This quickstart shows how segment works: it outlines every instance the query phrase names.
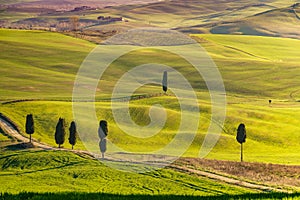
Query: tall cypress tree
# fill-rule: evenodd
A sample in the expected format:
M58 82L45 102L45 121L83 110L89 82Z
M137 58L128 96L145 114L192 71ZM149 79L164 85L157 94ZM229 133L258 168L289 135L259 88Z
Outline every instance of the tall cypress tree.
M26 130L26 133L30 135L30 144L32 140L32 135L34 132L34 123L33 116L32 114L28 114L26 117L26 122L25 126Z
M163 75L162 84L163 91L166 93L168 88L168 75L167 71L164 71Z
M63 143L64 143L65 139L66 132L65 131L65 120L63 118L59 118L59 120L56 126L55 137L56 144L60 145L58 147L60 148Z
M102 158L104 158L104 154L106 151L106 137L108 134L108 126L107 121L103 120L101 120L99 124L98 133L98 135L100 139L99 145L100 151L102 154Z
M74 146L76 144L77 136L77 132L76 125L74 121L72 121L69 129L69 142L72 146L72 151Z
M242 123L238 126L236 139L241 145L241 162L243 162L243 143L247 142L246 141L246 129L244 124Z

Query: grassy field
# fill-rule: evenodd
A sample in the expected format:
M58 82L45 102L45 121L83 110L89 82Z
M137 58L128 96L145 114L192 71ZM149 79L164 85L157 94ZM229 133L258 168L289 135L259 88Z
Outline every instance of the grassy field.
M203 177L176 171L167 168L140 174L124 172L113 169L96 160L93 160L82 155L76 155L70 152L60 151L26 150L16 150L12 151L0 151L0 163L2 167L0 176L0 180L5 183L0 185L1 199L92 199L172 199L200 199L220 199L281 199L285 198L292 199L299 199L299 193L294 193L290 194L265 191L265 192L245 188L220 182ZM134 166L137 170L147 167L141 164L123 163L107 161L114 165L121 165L125 168Z
M10 139L5 135L1 129L0 130L0 143L2 141L6 141Z
M235 141L236 128L241 121L247 125L247 141L244 147L244 160L251 162L276 163L300 165L299 126L300 106L300 84L295 75L300 73L298 65L300 59L297 55L300 45L300 40L263 37L223 35L192 35L209 53L217 65L223 77L227 95L227 112L225 125L220 140L207 158L222 160L239 161L239 144ZM228 199L283 198L288 194L255 194L257 190L252 190L168 169L138 174L121 172L108 167L101 163L69 152L33 150L19 150L12 144L9 151L0 151L0 180L6 184L0 184L0 192L13 194L4 194L4 199L22 199L33 196L37 199L65 198L72 192L77 192L69 198L120 199L174 199L179 198L194 199L198 196ZM0 58L2 65L0 69L0 92L1 100L0 111L14 121L24 134L25 116L30 113L34 114L35 126L34 139L55 146L54 133L58 117L65 117L69 125L73 119L72 106L72 90L77 71L81 63L95 45L85 41L58 34L38 31L21 31L0 29ZM188 78L196 92L201 113L197 136L183 156L197 157L210 122L211 112L211 104L208 91L202 78L195 75L195 71L188 63L172 54L160 50L148 48L140 51L135 51L121 57L112 64L105 73L98 87L95 106L98 120L105 119L109 122L109 141L129 151L140 152L159 149L169 143L176 133L180 119L180 110L178 102L172 93L163 96L160 85L148 85L137 90L135 95L154 95L154 97L130 101L130 113L133 121L141 125L146 125L150 122L149 109L152 104L160 104L166 108L168 118L163 130L151 138L141 139L127 135L116 125L111 110L111 104L105 100L109 97L114 85L121 75L133 66L156 61L160 59L162 63L172 66ZM86 149L80 141L76 144L75 149ZM7 137L1 134L0 141L6 141ZM291 194L290 198L299 198L299 194ZM66 139L64 147L71 148ZM137 170L146 166L136 165ZM268 99L272 99L272 103L269 107ZM29 101L12 102L25 99ZM252 177L250 172L245 178ZM221 172L228 173L227 169ZM0 142L1 147L5 144Z
M300 45L298 40L247 36L205 35L193 35L210 54L218 66L224 80L228 101L226 122L222 136L214 150L209 154L209 158L239 160L239 146L235 139L235 131L238 124L243 122L247 125L248 138L245 148L245 159L249 161L300 164L299 149L299 130L297 117L300 113L299 102L299 80L293 78L295 74L299 74L297 53ZM6 53L0 55L5 64L1 69L3 71L1 81L2 100L17 99L71 100L73 83L80 61L95 46L87 42L52 33L2 30L2 40L1 45ZM156 150L170 142L177 130L177 123L180 118L178 103L175 97L169 96L162 96L132 101L130 110L134 121L144 125L149 123L148 111L150 106L154 104L161 104L166 107L169 118L163 131L154 137L145 140L134 138L125 134L115 123L110 108L110 103L100 101L104 98L109 97L115 83L122 73L134 66L144 63L150 63L155 61L154 56L163 53L154 49L144 51L134 52L120 58L106 71L101 82L97 96L96 110L98 119L108 119L110 130L109 139L121 147L131 151ZM73 119L71 102L53 101L29 101L1 105L1 111L17 123L24 132L25 115L29 113L34 114L36 123L36 131L34 138L40 141L56 146L54 139L55 126L59 117L64 117L69 124ZM210 104L209 95L201 77L191 76L195 72L184 62L178 61L174 55L164 53L163 63L172 66L188 77L197 92L201 113L201 121L199 125L198 134L193 143L185 154L187 156L197 156L209 124L210 112ZM161 93L161 88L156 86L141 88L137 94L157 94ZM83 144L79 142L74 148L84 149ZM17 41L21 44L22 48L11 45ZM15 59L17 51L25 55ZM13 73L12 67L17 67L19 73ZM269 108L268 99L273 99L273 104ZM25 38L35 38L33 44ZM71 146L66 142L64 146L68 148ZM76 50L73 45L80 47ZM30 53L24 49L31 49Z
M11 151L1 152L0 163L2 167L0 180L5 183L0 185L0 191L16 194L21 191L45 193L50 192L71 192L73 191L80 192L132 195L171 195L175 194L180 195L192 195L203 196L229 194L241 194L255 192L247 189L222 183L218 183L207 178L202 178L168 169L164 169L157 171L149 172L141 174L123 172L110 168L98 161L82 157L69 152L57 151L39 151L35 150L31 151L22 151ZM135 165L136 169L146 167L142 165ZM117 165L121 164L126 167L126 163L114 163ZM129 166L135 164L127 164Z
M1 68L1 100L10 99L43 99L48 98L57 99L65 97L71 97L74 79L80 64L87 55L96 46L85 41L53 33L34 31L15 31L2 29L0 33L1 47L2 54L0 58L3 64ZM252 96L261 98L274 98L284 100L298 100L299 83L297 79L293 79L293 75L299 73L297 66L299 59L297 55L299 48L299 41L291 39L271 38L265 37L243 36L209 35L201 35L200 38L201 45L206 49L213 58L222 74L228 94L245 94L247 97ZM131 67L143 63L155 61L157 59L152 57L163 52L154 49L145 51L131 53L116 61L106 73L104 85L101 89L107 89L109 93L112 87L108 81L114 80L118 80L117 75L123 73ZM190 81L197 91L205 89L205 83L198 77L192 77L191 74L196 71L187 67L180 67L189 65L186 62L179 60L171 54L164 54L163 64L168 64L188 76ZM18 73L11 69L14 68L18 69ZM161 92L158 87L155 92ZM269 74L269 76L262 76L265 74Z
M299 135L294 134L298 132L297 119L289 115L292 109L294 114L300 114L299 108L271 108L264 106L239 104L228 107L228 114L225 126L225 130L215 148L208 156L209 158L239 161L239 145L235 140L235 130L240 120L247 124L248 138L246 145L244 146L245 156L245 160L255 162L267 162L289 164L299 164ZM55 127L59 116L65 117L69 125L72 119L72 104L67 102L25 102L2 106L1 112L8 115L12 119L21 127L24 133L25 117L27 113L33 113L35 117L36 127L36 132L33 137L42 142L56 146L54 138ZM163 131L157 135L148 139L139 139L126 135L114 122L109 103L96 103L97 108L97 112L99 119L107 119L109 123L109 138L112 142L129 151L140 152L152 150L156 150L168 144L175 134L178 127L177 123L180 116L178 111L168 110L169 118ZM209 124L209 113L203 113L201 119L199 131L193 143L185 154L187 156L197 157L204 137ZM148 107L137 104L132 114L133 119L137 121L143 116L147 120ZM167 98L156 98L149 102L156 103L163 101ZM75 147L77 149L86 149L80 141ZM69 148L71 147L66 140L64 147ZM244 110L247 105L247 110L240 114L240 110ZM276 123L276 128L273 127Z
M210 54L219 68L223 77L225 83L227 94L234 93L241 95L249 96L253 95L256 98L274 98L280 100L299 100L299 93L296 92L299 90L299 81L293 77L300 72L297 66L298 58L297 53L299 49L300 40L267 37L251 36L213 35L198 35L204 39L202 45Z
M10 99L20 99L27 98L41 99L49 97L58 98L71 97L74 78L79 66L85 57L85 56L96 46L88 42L61 35L60 34L37 31L19 31L0 29L1 53L0 59L2 64L1 70L0 81L1 86L0 90L1 100Z

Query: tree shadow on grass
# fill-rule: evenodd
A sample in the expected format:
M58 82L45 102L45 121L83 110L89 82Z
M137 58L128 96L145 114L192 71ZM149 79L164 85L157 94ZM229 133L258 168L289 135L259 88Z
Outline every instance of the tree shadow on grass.
M5 150L14 151L27 149L34 148L36 147L31 143L16 143L18 144L13 144L5 146Z
M10 172L13 174L0 174L0 178L1 176L14 175L31 174L33 173L47 171L61 169L67 167L84 164L85 162L84 160L74 161L70 161L62 162L61 160L57 160L57 165L50 167L46 165L47 166L40 166L40 168L32 168L18 163L18 160L13 159L23 153L19 152L21 151L14 152L16 151L13 151L14 153L0 157L0 160L3 159L7 160L2 164L2 165L0 169L4 170L10 168L15 168L19 171L14 171ZM32 150L26 150L29 149L25 147L26 151L22 151L27 153L25 154L34 154L39 153L48 152L50 151L43 150L35 151L37 150L30 151ZM12 145L15 146L12 148L18 148L19 146ZM54 156L53 160L56 161L56 159ZM22 146L24 144L17 144ZM22 169L22 171L19 170L20 169ZM27 142L26 145L28 144Z
M11 194L5 193L0 195L1 199L10 200L21 200L25 199L46 200L53 200L51 199L60 200L66 200L64 199L73 200L83 199L104 200L192 200L196 199L206 200L225 199L223 200L234 199L275 199L296 198L300 198L300 193L294 193L290 194L284 193L259 193L251 194L253 193L238 195L230 195L206 196L199 196L177 195L120 195L100 193L78 193L74 192L58 193L30 193L25 192L17 194Z

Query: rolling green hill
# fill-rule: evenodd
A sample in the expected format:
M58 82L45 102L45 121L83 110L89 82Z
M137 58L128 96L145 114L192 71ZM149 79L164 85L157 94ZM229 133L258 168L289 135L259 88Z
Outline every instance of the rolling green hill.
M1 48L2 53L0 58L2 62L1 73L1 100L18 99L25 99L70 98L72 94L73 82L78 69L81 63L91 50L96 47L95 45L80 39L76 39L56 33L51 33L39 31L19 31L2 29L0 32ZM194 35L195 39L200 41L201 44L213 58L221 71L225 84L228 93L239 94L243 93L249 96L258 96L262 98L275 98L283 100L299 100L297 91L299 84L297 79L293 79L294 75L299 73L298 67L299 59L297 52L299 51L299 40L266 37L218 35ZM132 66L153 61L156 61L152 57L162 52L155 50L148 50L146 51L134 52L114 63L111 70L106 73L105 77L108 81L114 79L118 80L118 77L110 76L109 72L115 68L119 68L117 73L122 73ZM181 66L187 66L186 62L179 60L173 61L176 57L170 54L164 54L164 63L174 66L176 70ZM205 91L204 83L200 79L189 77L192 84L199 91ZM181 68L179 69L187 76L192 73L193 68ZM112 88L107 81L105 87L100 89ZM271 76L259 76L265 73ZM257 76L261 77L257 82ZM107 92L111 92L111 89L107 89ZM155 92L161 92L158 88ZM243 79L247 81L238 81ZM264 90L260 90L263 86Z
M224 80L228 100L226 123L220 140L215 148L208 156L209 158L235 160L239 160L239 145L235 140L236 127L242 122L246 124L248 132L248 138L245 147L245 157L246 161L261 162L286 163L299 164L299 121L297 117L300 113L299 104L299 80L294 77L300 72L298 67L299 59L297 54L300 45L298 40L263 37L222 35L193 35L210 54L218 66ZM1 47L6 53L1 55L4 64L1 68L2 100L7 103L1 105L0 110L18 124L24 133L25 114L34 113L36 124L36 132L33 137L41 141L55 146L54 139L54 132L56 123L59 117L65 117L70 124L72 118L72 103L61 100L71 100L73 83L77 70L82 60L94 46L87 42L57 34L35 31L23 31L1 30L1 35L7 35L1 38ZM160 51L149 49L145 51L132 52L124 57L119 58L104 75L100 89L106 88L97 93L96 111L98 119L108 119L110 130L109 139L121 147L131 151L155 150L167 144L175 136L177 129L177 123L180 118L177 99L172 96L160 96L132 101L130 104L132 117L135 122L145 125L150 121L148 115L150 106L154 104L161 104L167 108L168 120L162 132L154 137L147 139L134 138L125 134L115 123L110 108L110 103L104 101L109 95L115 82L128 67L151 61L161 55L161 60L179 70L189 79L197 92L201 113L201 120L196 138L185 155L197 157L202 142L208 127L211 114L209 95L201 78L192 76L194 70L182 61L174 62L174 55L167 54ZM136 94L158 94L162 91L158 85L139 89ZM7 101L17 99L37 99L40 101L12 102ZM74 148L84 149L83 145L79 142ZM268 104L269 99L274 100L271 108ZM25 38L35 38L32 43ZM17 56L17 52L21 52L21 56ZM16 43L20 45L7 45ZM69 148L68 143L64 146ZM25 50L30 48L30 52ZM112 76L109 72L114 72Z
M0 0L0 22L12 27L18 23L39 22L36 27L48 29L50 25L61 22L67 23L71 16L78 16L81 23L88 23L82 28L98 40L92 40L98 42L114 34L137 27L165 27L192 34L192 38L199 42L212 58L220 70L226 90L227 102L226 120L219 141L206 158L215 160L197 159L210 123L220 125L218 121L211 121L212 103L204 80L188 62L174 54L156 48L147 48L127 53L114 61L102 76L95 93L96 120L107 119L109 131L108 140L123 149L138 155L141 159L149 157L142 153L158 150L166 146L177 135L182 138L179 145L186 144L185 138L192 134L189 128L177 133L181 119L180 105L176 97L170 90L164 95L159 85L149 84L134 91L135 98L130 101L129 112L133 121L142 126L147 126L151 120L149 114L152 105L161 105L165 108L167 119L162 130L152 137L146 138L133 137L121 129L114 118L111 108L110 97L115 85L122 75L133 67L143 64L160 62L177 70L188 79L196 93L200 110L200 121L195 138L180 160L175 165L222 177L218 179L177 168L169 167L155 171L140 173L131 173L119 171L109 166L138 172L152 167L140 163L106 160L100 162L75 150L86 150L85 144L79 139L74 152L45 150L35 148L23 149L29 146L9 137L0 129L0 182L0 194L0 198L9 199L160 199L208 199L258 199L262 198L277 199L290 198L299 199L299 194L269 193L271 189L261 189L265 186L280 191L299 191L298 175L300 160L300 117L300 81L298 77L300 73L299 62L300 42L299 38L300 6L299 1L248 0L244 1L224 0L201 1L197 0L143 1L132 1L133 5L121 5L122 2L103 1L97 6L116 5L101 9L81 11L71 11L74 7L84 5L94 6L94 0L86 1L36 1L32 0L4 1ZM97 45L84 40L53 32L0 29L0 112L9 117L20 129L25 137L25 119L27 114L32 113L35 121L34 139L56 148L54 137L55 127L59 117L65 117L68 126L73 119L72 100L73 87L78 69L86 57ZM236 141L236 128L241 123L246 123L247 139L244 145L244 163L239 163L240 155L240 146ZM96 18L100 16L122 17L128 21L98 24ZM95 152L99 152L97 131L90 134L96 139L89 143ZM179 152L180 146L175 146L165 155L151 155L161 157L170 156ZM152 43L136 34L133 40ZM246 182L261 186L260 189L242 185ZM119 152L108 147L107 157ZM226 178L240 182L236 184L225 182ZM121 113L123 108L120 100L116 105ZM71 149L66 136L64 148ZM88 39L78 31L75 36ZM154 75L150 67L144 73ZM70 11L54 12L62 8ZM120 158L126 155L119 153Z
M95 43L114 34L137 27L164 27L186 32L204 48L213 59L221 74L225 85L227 102L225 122L220 138L215 146L205 159L198 159L200 149L211 123L221 127L220 121L212 120L212 102L205 82L191 64L177 55L158 48L149 47L127 53L112 62L103 75L95 91L95 114L97 121L93 124L89 111L81 113L86 117L86 127L98 126L98 121L103 119L107 120L109 132L108 141L133 154L124 154L108 145L107 159L100 162L78 150L91 150L99 152L97 131L88 132L91 139L87 143L83 143L86 135L81 134L74 151L67 151L72 148L68 141L68 130L63 150L42 150L7 136L0 128L0 182L0 199L167 199L281 199L288 198L299 199L299 193L290 194L285 192L299 192L300 138L300 82L299 78L300 48L299 32L300 8L299 0L286 1L280 0L248 0L244 1L224 0L187 0L145 1L135 0L125 2L134 5L122 5L122 2L102 1L97 6L116 5L99 9L80 11L71 11L75 6L86 5L93 6L95 1L44 0L40 1L30 0L6 1L0 0L0 25L6 24L11 27L19 23L32 22L43 22L30 28L47 28L56 23L63 22L68 23L70 16L78 16L81 23L86 23L81 31L72 33L76 38L57 33L33 30L22 30L0 29L0 112L11 119L19 128L22 134L27 137L24 126L27 113L32 113L35 121L35 132L32 136L36 140L57 148L54 138L55 127L59 117L65 118L68 126L74 118L72 99L73 86L79 68L87 55L96 48L95 44L79 38L89 39L83 33L89 33ZM139 173L128 173L153 169L159 162L146 166L144 160L154 157L167 158L177 154L194 131L188 126L178 133L182 116L178 100L170 87L166 95L159 84L148 84L137 89L129 104L129 113L133 121L140 126L147 126L151 121L149 114L153 105L160 105L165 108L167 118L162 130L151 137L141 138L127 134L117 123L112 112L111 95L118 80L133 67L158 61L177 70L188 79L197 95L200 112L200 118L196 136L179 160L169 167L154 171ZM245 123L247 131L247 138L244 146L244 163L240 163L240 145L236 140L236 128L241 123ZM127 21L100 24L96 24L98 16L124 17ZM149 152L159 150L169 144L177 136L182 139L163 155L149 155ZM138 33L132 36L134 44L154 44L149 36L146 40ZM181 40L172 34L172 42L158 37L154 42L177 44ZM161 77L161 73L153 72L150 64L143 73L149 76ZM118 112L125 111L121 99L115 99ZM144 161L138 162L133 159L126 163L127 156L137 157ZM86 86L85 90L94 91L91 87ZM139 134L143 136L145 129L141 129ZM63 8L69 11L54 12ZM188 115L196 115L191 110ZM285 193L272 193L279 190ZM115 170L122 169L127 172Z
M0 79L1 88L0 89L1 100L10 99L26 99L30 98L41 99L49 97L70 97L72 92L73 82L74 78L79 66L85 57L85 56L96 46L88 42L59 34L36 31L22 31L8 30L0 29L1 52L0 59L1 60Z
M296 92L299 90L299 83L295 75L299 73L298 62L299 40L267 37L251 36L219 35L199 35L202 40L202 46L209 52L221 71L225 83L226 89L229 94L232 93L257 96L264 98L272 98L284 100L299 100L299 93Z

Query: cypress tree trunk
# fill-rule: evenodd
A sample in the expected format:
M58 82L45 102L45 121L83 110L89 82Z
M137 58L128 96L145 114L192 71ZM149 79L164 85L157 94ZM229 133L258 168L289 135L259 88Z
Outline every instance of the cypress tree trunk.
M241 162L243 162L243 143L241 143Z

